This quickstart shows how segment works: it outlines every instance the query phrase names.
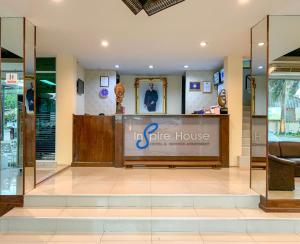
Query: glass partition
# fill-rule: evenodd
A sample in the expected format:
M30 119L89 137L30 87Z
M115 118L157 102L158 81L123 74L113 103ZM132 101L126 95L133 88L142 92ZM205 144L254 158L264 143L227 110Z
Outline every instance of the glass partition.
M267 126L267 75L268 66L267 62L268 42L268 18L266 18L252 28L251 32L252 40L252 50L251 54L252 58L252 92L251 131L251 188L261 195L266 196L266 168L267 164L266 151L267 134L266 136Z

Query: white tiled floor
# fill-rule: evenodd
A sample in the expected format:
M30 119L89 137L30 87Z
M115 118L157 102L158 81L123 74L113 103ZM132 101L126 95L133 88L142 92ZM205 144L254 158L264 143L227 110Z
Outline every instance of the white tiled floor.
M139 169L95 168L70 168L51 179L45 182L29 193L32 195L54 195L99 194L178 194L255 194L249 187L249 170L235 168L215 170L211 169L175 169L145 168Z
M300 234L281 234L267 233L263 234L249 233L240 233L236 234L232 233L228 234L229 233L142 233L136 234L124 233L120 233L78 234L55 234L51 235L45 234L46 235L40 234L38 235L30 233L26 234L15 233L5 234L0 235L0 243L3 244L9 243L10 244L21 244L25 243L40 244L44 243L45 244L68 244L73 243L90 244L146 244L212 244L228 244L233 243L248 244L278 244L289 243L300 244Z

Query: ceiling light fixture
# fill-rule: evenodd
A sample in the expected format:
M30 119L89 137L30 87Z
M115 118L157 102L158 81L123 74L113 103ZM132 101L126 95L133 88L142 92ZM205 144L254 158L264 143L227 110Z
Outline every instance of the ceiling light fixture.
M108 47L109 45L108 41L104 40L101 42L101 45L104 47Z
M263 42L259 42L258 45L260 47L262 47L266 44Z
M187 65L185 65L184 68L187 69L190 67Z
M260 70L264 68L263 66L258 66L258 70L259 68Z
M115 68L118 69L121 67L119 65L115 65Z
M207 46L207 42L203 41L200 43L201 48L202 47L206 47Z
M153 65L149 65L149 69L154 69L154 66Z
M244 5L250 3L250 0L238 0L238 3L242 5Z
M136 15L142 10L144 9L148 16L150 16L168 8L184 1L186 0L122 0L132 12Z

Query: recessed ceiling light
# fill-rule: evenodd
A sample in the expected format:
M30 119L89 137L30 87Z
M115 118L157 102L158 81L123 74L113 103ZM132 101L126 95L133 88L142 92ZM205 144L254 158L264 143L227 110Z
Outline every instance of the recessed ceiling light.
M258 66L258 70L259 68L260 70L264 68L263 66Z
M115 65L115 68L118 69L121 67L119 65Z
M109 45L108 41L104 40L101 42L101 45L104 47L108 47Z
M185 65L184 68L187 69L190 67L187 65Z
M264 46L266 44L263 42L259 42L258 45L260 47Z
M201 48L202 47L206 47L207 46L207 42L203 41L200 43Z
M238 0L238 3L242 5L247 4L251 1L249 0Z
M64 0L52 0L52 2L56 3L60 3Z
M154 66L153 65L149 65L149 69L154 69Z

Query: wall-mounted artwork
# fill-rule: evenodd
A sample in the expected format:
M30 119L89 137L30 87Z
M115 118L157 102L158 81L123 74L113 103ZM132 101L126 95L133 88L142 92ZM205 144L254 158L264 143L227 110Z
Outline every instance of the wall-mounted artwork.
M135 83L136 91L136 114L166 114L167 110L166 100L167 98L167 78L137 78Z
M189 86L189 90L192 91L200 92L201 90L201 82L190 82Z
M100 87L109 87L109 77L107 76L101 76L100 79Z

